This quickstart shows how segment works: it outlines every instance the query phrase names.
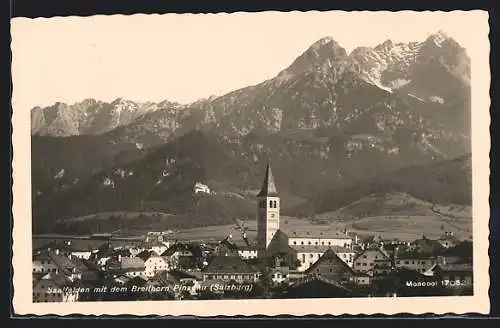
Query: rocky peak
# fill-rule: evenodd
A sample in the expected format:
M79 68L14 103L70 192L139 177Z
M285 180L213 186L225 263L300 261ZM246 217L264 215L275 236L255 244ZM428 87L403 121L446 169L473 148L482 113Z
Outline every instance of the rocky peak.
M440 31L429 36L426 41L428 43L432 43L439 47L441 47L443 43L449 39L450 39L447 34L440 30Z
M381 51L379 50L386 51L390 51L394 46L394 44L392 40L388 39L382 43L378 45L374 48L377 51Z
M321 66L328 60L335 62L345 58L347 54L346 50L339 45L332 37L324 37L314 43L285 70L288 73L296 75L308 70Z

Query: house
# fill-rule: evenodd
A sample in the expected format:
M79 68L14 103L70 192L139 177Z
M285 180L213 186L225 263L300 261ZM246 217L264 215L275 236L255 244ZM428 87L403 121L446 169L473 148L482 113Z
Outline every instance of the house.
M77 258L73 258L71 254L67 255L62 254L59 249L53 250L46 250L34 253L32 268L33 273L46 273L50 272L55 273L60 273L64 274L72 279L82 279L93 280L97 278L95 270L91 270L87 265Z
M210 194L211 192L210 188L206 185L199 182L196 182L193 189L195 194L200 193Z
M194 296L198 294L201 287L201 283L203 278L201 272L187 272L179 270L174 270L169 272L170 275L178 281L180 291L187 291L190 295Z
M306 275L314 275L322 277L335 282L341 285L348 283L352 283L356 282L356 275L352 268L331 248L328 248L325 253L321 255L319 259L310 266L305 272Z
M360 253L355 257L353 267L356 272L365 273L372 276L385 273L385 270L390 270L391 266L391 261L387 253L383 249L376 247L371 247L366 249Z
M404 268L422 273L426 271L430 268L437 263L437 258L434 256L421 253L417 252L407 252L403 251L401 252L396 252L394 256L394 264L395 268Z
M460 240L456 237L454 236L453 232L445 232L437 241L445 248L450 248L455 246L459 244L460 242Z
M170 231L166 232L161 231L163 232L148 232L145 237L144 242L146 244L152 242L160 242L164 244L167 248L171 246L172 242L169 240L167 238L170 233Z
M161 254L165 252L170 246L170 242L166 241L164 242L157 240L150 240L144 243L139 247L143 250L152 251L156 253L157 254Z
M473 251L472 242L464 241L459 244L453 247L449 248L445 248L440 252L436 254L439 262L443 264L460 263L473 263Z
M206 268L202 272L203 281L212 280L219 280L227 282L231 281L242 282L256 282L260 273L257 269L249 265L238 256L216 256Z
M63 256L59 255L59 251L43 250L44 251L39 251L34 254L32 258L32 273L39 273L56 272L59 268L55 261L52 259L56 256Z
M431 254L441 251L443 248L442 244L439 241L430 239L425 237L421 238L414 241L413 241L408 248L408 251L413 252L418 252L422 253Z
M143 259L139 257L122 257L120 263L120 272L124 275L131 278L132 278L145 275L145 264Z
M440 264L438 263L429 268L424 274L428 276L436 277L440 280L444 287L473 287L473 267L472 263L450 264Z
M180 268L184 269L197 268L197 259L194 253L195 246L189 244L179 243L175 243L164 252L160 255L165 258L170 264L170 268ZM200 254L196 254L200 257L202 256L200 249Z
M220 255L238 254L241 258L246 260L258 258L258 251L256 246L249 243L243 240L234 240L230 237L232 236L228 236L222 240L216 249L216 253Z
M74 302L79 300L79 294L83 292L90 293L89 288L79 288L76 283L64 274L59 272L60 273L49 272L36 281L33 286L33 302Z
M258 258L258 251L256 246L249 243L248 240L234 240L233 243L236 247L238 253L240 257L246 260L250 259L254 259Z
M294 252L297 265L300 261L300 265L295 268L299 271L304 271L311 267L314 263L318 261L322 255L329 250L331 250L341 258L343 262L347 264L348 266L352 266L355 254L355 252L351 250L344 247L336 246L327 246L323 245L319 246L315 245L291 245L290 247Z
M172 275L166 270L163 270L158 272L152 277L147 281L146 286L157 287L161 287L161 296L155 294L156 298L171 299L179 299L183 290L180 282L176 277ZM184 289L188 292L189 292L189 289Z
M136 257L142 259L144 262L144 274L143 274L146 278L153 277L157 272L165 270L169 270L169 264L165 258L159 255L153 251L149 251L145 250L137 255Z
M43 246L35 250L35 252L43 251L47 250L56 251L63 255L76 257L82 259L88 260L96 247L95 243L89 240L85 239L76 239L70 240L54 241Z
M70 240L66 241L67 248L72 256L80 259L89 260L96 247L95 243L85 239L77 239L73 240Z

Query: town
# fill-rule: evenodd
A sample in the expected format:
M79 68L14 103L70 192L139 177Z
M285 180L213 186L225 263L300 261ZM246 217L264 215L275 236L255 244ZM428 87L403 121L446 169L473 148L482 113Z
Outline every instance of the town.
M473 289L472 241L458 239L452 232L444 232L439 239L431 239L424 236L416 240L407 241L381 238L364 238L351 231L287 232L280 230L280 198L270 165L268 163L261 190L257 195L257 235L254 241L247 237L245 224L237 223L242 236L229 235L218 241L179 241L171 231L148 232L142 239L115 238L112 234L97 234L84 238L59 238L34 249L32 261L33 289L33 302L120 301L147 300L244 299L269 298L331 298L354 297L390 297L472 295Z

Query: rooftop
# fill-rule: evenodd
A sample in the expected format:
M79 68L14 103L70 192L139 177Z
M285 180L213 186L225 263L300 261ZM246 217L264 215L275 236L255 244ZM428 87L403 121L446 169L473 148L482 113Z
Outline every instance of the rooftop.
M73 272L75 270L80 273L88 270L89 268L80 260L76 258L71 259L65 255L52 250L45 250L36 252L33 256L33 260L51 260L63 271L67 273Z
M218 256L212 260L212 262L202 271L208 273L256 273L255 269L246 263L238 256Z
M287 236L290 238L304 238L327 239L347 239L352 240L352 237L342 232L338 231L333 231L329 230L331 231L324 231L320 232L314 231L293 231L287 232Z
M354 251L350 249L343 247L338 246L316 245L290 245L290 247L298 252L311 253L319 253L319 252L323 253L327 251L328 249L332 249L334 253L354 253Z
M121 260L121 269L123 270L140 269L144 269L145 265L144 261L141 258L137 257L123 257Z

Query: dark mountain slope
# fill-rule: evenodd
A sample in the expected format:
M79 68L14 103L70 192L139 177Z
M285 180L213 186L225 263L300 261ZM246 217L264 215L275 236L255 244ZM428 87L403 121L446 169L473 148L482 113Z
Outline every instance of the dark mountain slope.
M407 167L391 172L386 173L374 178L344 187L333 189L307 204L288 210L289 215L307 216L313 213L318 214L332 211L347 205L367 195L375 193L404 192L416 198L434 203L472 205L472 184L471 155L467 154L452 160L427 165Z

